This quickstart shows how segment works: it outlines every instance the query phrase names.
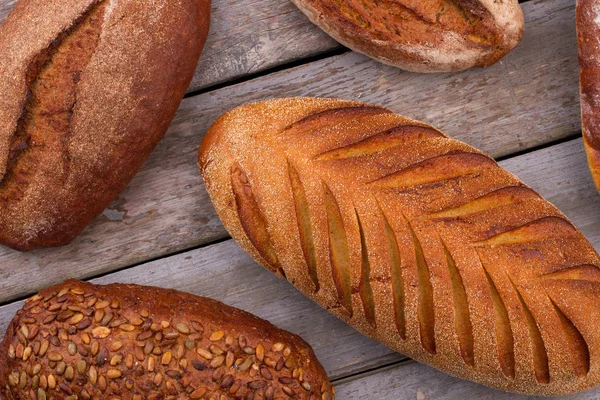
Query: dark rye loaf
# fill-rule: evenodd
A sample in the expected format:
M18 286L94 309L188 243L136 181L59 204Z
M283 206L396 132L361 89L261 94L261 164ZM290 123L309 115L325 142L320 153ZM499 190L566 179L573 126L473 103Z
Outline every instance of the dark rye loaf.
M0 242L18 249L27 250L39 246L66 245L126 187L166 131L191 80L208 32L210 0L20 0L0 28L0 163Z

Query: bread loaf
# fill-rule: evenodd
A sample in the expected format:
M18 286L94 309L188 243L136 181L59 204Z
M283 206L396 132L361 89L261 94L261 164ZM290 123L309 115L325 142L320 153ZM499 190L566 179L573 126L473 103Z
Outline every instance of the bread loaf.
M523 34L523 15L517 0L498 1L492 0L386 0L382 1L368 0L292 0L311 20L335 39L350 48L386 64L417 72L444 72L457 71L476 66L488 66L498 61L518 44Z
M276 100L242 106L222 115L209 130L200 148L199 162L207 189L224 224L238 243L265 267L287 279L312 299L363 333L415 359L453 375L507 391L543 395L556 395L582 391L600 384L600 310L600 260L594 248L559 210L501 167L492 158L426 124L402 117L384 108L343 100L301 98Z
M208 31L210 0L55 0L19 0L0 29L0 163L0 243L24 250L40 246L54 246L68 243L125 188L167 129L191 80Z
M332 399L333 390L322 367L308 344L300 338L250 314L213 300L171 290L122 284L98 286L72 280L42 291L28 300L12 321L0 349L0 398L6 400L29 399L120 399L124 400L147 399L273 399L287 398L310 399Z
M593 0L578 0L576 12L579 53L580 77L580 96L583 138L589 165L596 186L600 191L600 17L600 2Z

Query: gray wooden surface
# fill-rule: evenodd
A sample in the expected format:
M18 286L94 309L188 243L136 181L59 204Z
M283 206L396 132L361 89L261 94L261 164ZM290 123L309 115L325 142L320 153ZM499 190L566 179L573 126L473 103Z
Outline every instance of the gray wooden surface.
M123 282L174 288L199 295L215 298L233 306L244 309L270 321L283 328L299 334L312 345L332 379L348 378L339 383L339 399L389 398L414 399L418 390L425 391L423 399L446 398L450 399L471 398L508 399L508 395L477 385L451 378L430 368L414 364L400 364L389 370L385 369L365 376L361 371L369 371L403 360L402 356L359 334L305 297L286 281L280 279L258 265L231 240L140 265L107 275L92 281L98 283ZM581 138L501 161L501 165L518 176L565 212L587 236L596 247L600 250L600 197L596 193L587 170ZM17 302L0 307L0 331L4 331L10 320L22 302ZM600 389L594 393L600 397ZM402 372L407 365L411 368ZM30 279L37 279L34 273ZM586 399L592 397L571 397Z
M596 248L600 249L600 200L589 175L581 140L576 138L580 133L574 6L573 0L533 0L522 4L526 17L526 34L520 46L495 66L453 74L424 75L405 72L377 63L356 53L335 51L342 48L314 26L288 1L266 0L213 0L212 29L191 88L165 137L136 178L111 206L70 246L19 253L0 246L0 333L23 302L15 300L70 277L101 282L128 282L174 288L192 293L212 297L256 314L304 337L313 347L332 379L336 381L338 399L525 399L454 378L414 362L361 335L300 294L295 288L255 264L228 236L212 208L196 166L197 146L211 123L221 113L239 104L274 97L299 96L326 96L360 100L389 107L396 112L434 124L451 135L505 160L501 163L561 209L584 232ZM16 1L0 0L0 22ZM600 389L568 399L600 398ZM276 67L282 70L256 77L252 76ZM298 67L286 67L298 60Z
M201 59L189 90L193 91L209 87L213 85L259 72L341 47L337 42L311 24L307 19L290 1L272 0L212 0L211 26L210 33Z
M576 134L579 129L579 115L575 29L572 23L574 16L574 2L559 0L540 0L524 3L528 27L523 42L500 63L486 69L476 69L456 74L429 75L410 73L382 65L355 53L342 54L185 99L166 136L130 185L108 209L88 227L73 244L59 249L45 249L23 254L0 247L0 304L33 292L48 284L60 282L66 277L87 278L226 238L227 234L215 214L203 186L196 164L199 143L210 124L223 112L242 103L273 97L298 96L327 96L361 100L386 106L399 113L434 124L453 136L499 157ZM18 267L24 264L35 270L37 279L30 279L30 271Z

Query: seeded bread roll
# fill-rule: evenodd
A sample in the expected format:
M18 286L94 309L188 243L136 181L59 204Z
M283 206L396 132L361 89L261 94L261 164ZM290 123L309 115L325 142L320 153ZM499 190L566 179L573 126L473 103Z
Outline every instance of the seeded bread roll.
M579 53L580 79L580 96L583 138L588 160L589 167L596 186L600 191L600 49L600 1L594 0L578 0L576 12Z
M0 398L5 400L32 399L194 399L273 399L278 398L333 399L333 390L322 367L308 344L300 338L250 314L213 300L171 290L141 286L116 284L101 286L71 280L44 290L28 300L12 321L0 349Z
M126 187L166 131L191 80L208 32L210 0L19 0L0 29L0 183L0 242L20 250L28 250L38 246L55 246L69 243Z
M555 395L581 391L600 384L600 285L600 259L592 246L562 213L486 155L428 125L397 115L383 108L350 101L304 98L275 100L243 106L226 113L213 124L200 148L199 161L206 186L218 213L229 232L260 264L290 281L312 299L360 331L409 356L447 373L504 390L530 394Z
M503 57L519 43L523 34L524 18L517 0L496 1L492 0L344 0L292 0L312 21L339 42L354 50L386 64L417 72L446 72L457 71L476 66L489 66Z

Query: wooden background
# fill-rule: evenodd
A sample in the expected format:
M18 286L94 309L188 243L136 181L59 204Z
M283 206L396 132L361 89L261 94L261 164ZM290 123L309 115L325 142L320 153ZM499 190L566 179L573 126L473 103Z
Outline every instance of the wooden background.
M396 112L433 124L451 135L493 155L507 168L561 209L584 232L596 248L600 250L600 200L589 175L580 135L576 38L574 20L575 0L530 0L522 3L526 18L526 32L522 43L501 62L487 69L476 69L454 74L415 74L388 67L345 49L314 26L288 0L213 0L212 30L192 84L165 138L127 189L70 246L20 253L0 246L0 333L4 330L24 299L42 288L72 277L100 282L128 282L175 288L192 293L212 297L253 313L304 337L313 347L334 382L338 399L525 399L451 377L414 362L361 335L301 295L294 287L259 267L229 237L211 206L196 165L198 146L209 125L223 112L242 103L275 97L316 96L354 99L385 106ZM0 22L4 19L16 1L0 0ZM600 399L600 389L567 398L571 399Z

